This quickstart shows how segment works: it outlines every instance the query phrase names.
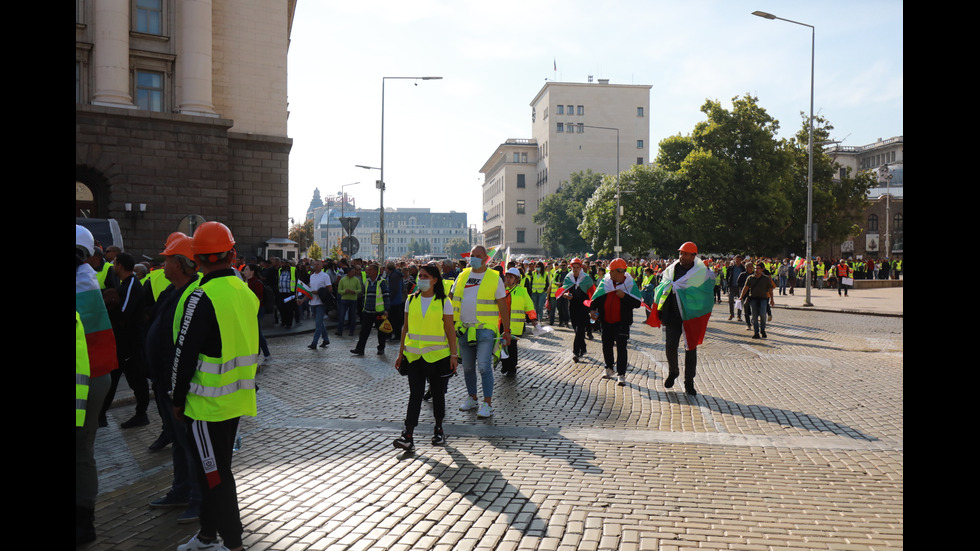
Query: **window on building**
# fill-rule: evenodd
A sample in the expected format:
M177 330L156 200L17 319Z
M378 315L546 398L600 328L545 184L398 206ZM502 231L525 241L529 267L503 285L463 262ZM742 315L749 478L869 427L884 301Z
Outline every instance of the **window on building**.
M528 161L528 156L526 152L522 152L521 157L521 162L523 163L527 163Z
M575 111L574 110L574 106L572 105L567 105L566 110L566 114L569 115L574 115Z
M638 107L637 108L637 117L644 117L644 107L640 106Z
M136 104L138 109L149 111L164 112L164 77L163 73L138 70L136 74Z
M557 105L556 108L556 114L559 115L563 115L564 113L564 105Z
M136 21L136 30L143 33L159 35L163 35L163 0L136 0L136 7L135 11Z
M556 132L559 133L563 133L564 131L564 127L563 123L559 122L557 125Z
M519 243L524 243L525 241L525 230L517 230L517 240L515 240Z
M520 162L520 154L517 152L516 151L513 155L513 162L516 163Z
M526 212L526 204L525 200L517 200L517 214L525 214Z
M580 116L584 115L584 106L582 105L578 105L577 108L577 115L581 115Z
M643 149L644 147L644 141L642 140L637 140L636 148L639 149Z
M637 165L643 165L644 163L644 158L642 157L637 157L636 162Z
M867 230L869 232L878 232L878 218L876 214L871 214L868 219L867 224L868 225Z
M576 132L580 134L584 133L584 124L582 123L578 123L576 127Z
M525 175L523 174L518 174L517 177L517 188L525 188L526 186Z
M894 231L899 232L904 231L904 220L903 216L900 212L893 217L893 225Z

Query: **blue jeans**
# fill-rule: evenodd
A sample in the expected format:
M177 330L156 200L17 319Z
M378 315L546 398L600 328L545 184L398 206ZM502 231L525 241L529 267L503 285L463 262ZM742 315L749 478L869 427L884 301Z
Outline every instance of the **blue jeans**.
M546 293L543 292L539 293L531 293L531 298L534 305L537 318L539 322L543 322L544 307L547 299Z
M768 298L747 298L751 308L752 324L755 334L759 334L760 330L764 332L766 324L766 309L768 302Z
M202 494L199 482L195 475L195 468L198 458L193 445L189 439L189 432L186 424L179 421L174 417L172 400L165 388L159 388L155 386L154 392L164 431L172 439L173 481L169 494L176 499L187 499L190 507L200 506L202 499Z
M338 305L337 334L342 334L344 329L345 321L349 316L349 321L347 321L347 327L350 334L353 334L358 313L358 304L357 300L339 300Z
M484 396L486 398L492 398L494 380L492 368L492 355L496 337L496 333L489 329L476 329L476 346L469 346L464 336L458 338L460 343L458 348L462 362L464 379L468 394L472 396L477 395L477 370L480 375Z
M311 308L315 324L315 331L313 337L312 346L316 346L318 344L318 340L322 338L324 343L329 344L329 338L326 329L324 319L325 313L326 315L325 305L321 304L316 305L312 305Z

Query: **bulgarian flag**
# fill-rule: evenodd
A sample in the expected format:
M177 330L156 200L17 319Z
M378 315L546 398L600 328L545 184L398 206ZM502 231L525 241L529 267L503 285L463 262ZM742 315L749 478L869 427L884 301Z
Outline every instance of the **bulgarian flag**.
M118 368L118 362L114 335L99 285L94 270L87 264L82 264L76 270L76 310L81 320L84 329L91 373L91 377L97 377L108 373Z
M589 296L591 297L596 287L594 281L586 271L582 270L580 273L580 277L577 283L571 270L567 273L562 286L556 290L555 298L559 298L565 292L577 286ZM591 300L582 301L587 306L591 305Z
M692 350L703 341L707 325L714 303L713 293L715 274L696 256L694 266L685 274L675 281L674 272L680 261L676 261L664 270L661 282L655 290L653 305L646 305L650 315L646 324L656 327L660 327L659 311L663 309L668 299L675 295L680 310L685 338L685 350Z
M297 283L297 291L308 299L312 298L312 292L309 286L300 279Z
M623 290L628 294L632 296L638 301L642 302L642 299L639 287L631 275L627 272L623 283L617 288L616 284L611 278L608 272L605 277L595 289L591 296L590 304L607 293L612 293L618 290Z
M804 258L798 256L794 262L793 266L796 271L799 271L805 266L806 262Z

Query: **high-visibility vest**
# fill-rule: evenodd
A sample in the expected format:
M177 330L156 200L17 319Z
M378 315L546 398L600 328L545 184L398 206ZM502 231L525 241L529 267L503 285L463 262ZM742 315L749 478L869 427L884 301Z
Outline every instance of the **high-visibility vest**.
M97 272L97 277L99 284L101 290L105 290L109 271L112 270L112 263L108 262L104 262L102 266Z
M166 287L170 284L165 275L164 269L160 268L151 271L148 275L150 282L150 288L153 295L154 301L158 300L159 296Z
M510 313L509 328L513 336L522 336L525 326L524 321L526 315L536 320L536 313L534 304L526 290L523 286L519 285L509 291L510 307Z
M533 293L543 293L547 285L548 280L548 276L544 273L539 274L536 270L532 276L532 289L531 289Z
M196 371L192 378L185 406L185 415L193 420L216 422L246 415L253 416L257 414L255 387L255 379L259 346L257 316L259 305L258 297L237 277L228 276L215 278L199 286L214 305L221 341L221 357L211 357L199 353Z
M501 275L495 270L488 269L484 274L481 284L477 289L476 312L476 318L480 328L492 330L499 334L498 322L499 318L499 312L495 296ZM466 285L473 268L466 268L458 276L455 283L455 293L452 299L454 314L454 321L459 323L463 295L466 291Z
M381 291L381 284L383 280L382 276L380 274L375 281L375 307L374 312L385 312L384 297ZM367 309L366 303L364 310L366 312L372 312ZM365 289L367 289L367 281L365 284ZM367 294L365 291L365 297Z
M821 278L825 276L825 266L822 262L817 264L816 269L817 277Z
M405 358L412 363L420 358L431 364L450 356L449 342L445 330L442 302L433 296L426 311L422 311L420 296L414 295L409 297L407 325L408 331L406 335L404 352Z
M87 345L84 328L79 314L76 310L76 427L80 427L84 425L89 389L90 368Z

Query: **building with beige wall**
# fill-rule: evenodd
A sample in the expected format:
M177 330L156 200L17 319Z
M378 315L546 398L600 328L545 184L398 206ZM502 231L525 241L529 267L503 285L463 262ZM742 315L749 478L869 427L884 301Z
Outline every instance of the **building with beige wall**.
M292 145L287 133L286 57L296 0L76 0L76 216L118 219L127 251L155 255L171 231L194 231L187 219L220 220L235 233L240 256L260 253L268 239L286 236L288 217L288 156Z
M604 79L587 83L547 82L531 101L532 135L531 139L510 139L498 147L480 170L484 175L484 238L487 246L510 246L513 253L544 254L541 242L542 228L532 222L542 200L568 181L572 173L590 169L596 172L610 174L629 169L632 165L651 163L649 112L650 85L627 85L613 84ZM522 177L525 187L519 187Z

